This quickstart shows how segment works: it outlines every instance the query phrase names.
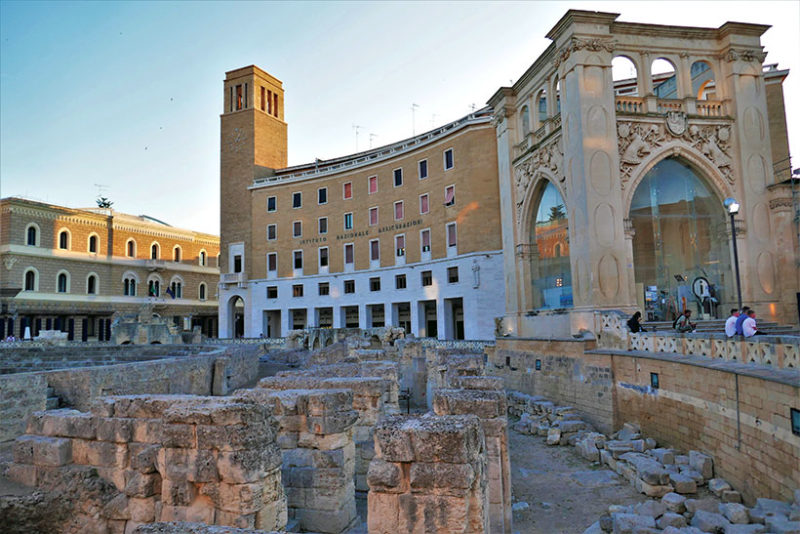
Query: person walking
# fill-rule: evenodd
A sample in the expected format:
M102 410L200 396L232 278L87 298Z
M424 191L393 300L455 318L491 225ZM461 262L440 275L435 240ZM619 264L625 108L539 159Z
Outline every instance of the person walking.
M732 309L730 317L726 321L724 329L727 337L733 337L736 333L736 322L741 312L737 309Z
M646 331L641 325L640 321L642 314L638 311L633 314L633 316L626 322L631 332L634 333L644 332Z

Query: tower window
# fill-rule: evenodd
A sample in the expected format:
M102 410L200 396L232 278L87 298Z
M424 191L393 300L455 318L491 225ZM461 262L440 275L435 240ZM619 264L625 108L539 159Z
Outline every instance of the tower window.
M321 247L319 250L319 261L320 267L327 267L329 263L329 257L328 253L329 251L328 247Z
M301 208L302 206L302 193L300 192L296 192L294 193L293 194L293 208Z
M401 168L393 170L394 186L397 187L402 186L403 182L402 168Z
M59 248L65 250L69 249L69 233L65 230L59 233Z
M158 244L154 243L151 247L151 260L155 260L159 259L159 248Z
M173 261L176 262L181 262L181 248L176 246L173 251Z
M262 85L262 87L260 87L260 93L261 111L265 111L266 106L265 89Z
M35 291L36 287L36 272L33 270L28 270L25 274L25 291Z
M430 229L425 229L420 232L421 242L421 246L422 252L429 252L431 247L430 238Z
M27 228L27 246L37 246L37 228L32 225Z
M454 160L453 149L447 149L444 153L444 169L447 170L454 168Z
M57 280L57 291L60 293L68 293L68 276L64 273L59 273Z
M399 235L395 236L396 256L400 257L405 255L405 235Z
M198 296L199 296L199 300L205 300L206 298L206 287L205 283L201 283L199 287Z
M404 217L404 208L403 201L398 201L394 203L394 214L395 220L402 220Z
M242 85L236 85L236 100L235 109L240 111L243 107L243 90Z
M279 116L278 111L278 95L277 93L273 93L273 113L276 118Z
M242 272L242 256L240 255L235 255L234 258L234 271L232 272L238 273Z
M90 275L87 280L87 294L91 294L92 295L96 294L97 290L97 277L93 275Z
M457 244L457 240L456 223L449 223L446 225L447 241L447 247L455 247Z

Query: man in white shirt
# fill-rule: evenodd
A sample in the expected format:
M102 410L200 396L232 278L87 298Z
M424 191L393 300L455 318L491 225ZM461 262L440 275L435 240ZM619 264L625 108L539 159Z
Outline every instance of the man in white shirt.
M736 333L736 321L740 314L740 311L737 309L732 309L730 317L727 320L725 324L725 332L727 337L733 337Z
M756 321L755 318L756 314L754 310L750 309L747 314L748 316L744 321L742 327L745 339L761 333L757 331Z

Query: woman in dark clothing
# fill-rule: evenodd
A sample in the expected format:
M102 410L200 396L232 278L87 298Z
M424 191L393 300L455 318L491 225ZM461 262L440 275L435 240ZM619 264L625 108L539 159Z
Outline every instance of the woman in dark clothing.
M641 326L640 321L642 313L638 311L626 322L631 332L634 333L645 332L646 330Z

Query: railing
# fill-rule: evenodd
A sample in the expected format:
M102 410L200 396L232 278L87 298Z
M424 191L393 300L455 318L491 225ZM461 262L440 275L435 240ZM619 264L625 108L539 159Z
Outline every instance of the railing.
M724 116L724 106L722 101L717 101L706 100L702 101L697 101L696 104L697 114L701 116L716 117Z
M619 113L628 113L641 114L645 112L645 101L643 97L616 96L616 111Z
M241 283L245 281L245 276L243 272L237 273L225 273L221 274L221 282L225 284L236 284Z
M672 111L685 111L684 109L683 102L679 100L667 99L657 99L657 113L666 113Z
M166 264L165 260L154 259L146 260L146 268L152 271L155 270L161 270L166 268Z

